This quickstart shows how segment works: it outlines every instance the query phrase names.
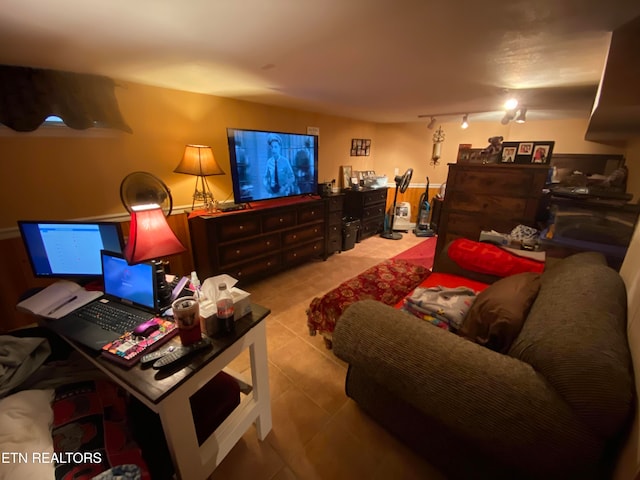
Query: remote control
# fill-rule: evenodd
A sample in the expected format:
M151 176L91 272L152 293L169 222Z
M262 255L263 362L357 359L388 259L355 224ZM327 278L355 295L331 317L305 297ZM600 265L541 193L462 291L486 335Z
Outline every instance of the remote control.
M153 363L153 368L156 369L167 367L199 351L211 347L211 341L208 337L187 346L179 347L172 352L165 355L160 358Z
M154 362L160 358L168 354L176 349L176 346L171 346L166 349L162 349L142 356L140 361L143 366L147 365Z

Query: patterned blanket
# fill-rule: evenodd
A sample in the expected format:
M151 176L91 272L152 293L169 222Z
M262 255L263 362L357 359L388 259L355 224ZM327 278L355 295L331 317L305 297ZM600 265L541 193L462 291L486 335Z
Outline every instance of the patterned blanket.
M415 288L430 274L430 270L422 266L404 260L388 259L366 270L360 274L346 281L323 296L314 298L307 310L307 321L310 334L321 333L327 341L327 345L330 349L330 340L337 320L348 306L358 301L366 299L373 299L389 305L395 305Z

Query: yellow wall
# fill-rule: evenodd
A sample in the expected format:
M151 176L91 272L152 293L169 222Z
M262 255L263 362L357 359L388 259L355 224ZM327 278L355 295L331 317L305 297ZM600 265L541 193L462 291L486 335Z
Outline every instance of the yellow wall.
M139 170L152 172L166 182L172 191L175 205L190 205L195 179L190 176L173 173L187 143L211 144L215 155L227 175L208 177L215 197L220 201L231 197L232 190L226 134L226 127L249 128L305 133L307 126L319 127L320 131L319 156L319 181L339 179L339 165L351 165L354 170L371 170L388 175L392 184L395 167L402 173L409 167L415 168L413 184L424 185L427 174L433 186L446 181L447 163L455 161L459 143L469 143L478 148L485 147L489 136L502 135L507 140L555 140L555 151L563 153L626 153L622 150L582 140L588 124L586 118L561 121L529 121L523 125L480 122L472 123L467 130L461 130L458 123L441 124L446 135L439 166L430 166L433 131L426 129L426 123L378 124L233 100L212 96L121 82L116 91L121 110L133 133L62 130L60 135L50 134L50 129L24 134L14 133L3 126L0 135L0 157L2 161L0 231L14 228L18 219L73 219L126 213L119 199L119 183L128 173ZM370 157L350 157L351 138L372 138ZM638 182L630 182L638 193L640 189Z

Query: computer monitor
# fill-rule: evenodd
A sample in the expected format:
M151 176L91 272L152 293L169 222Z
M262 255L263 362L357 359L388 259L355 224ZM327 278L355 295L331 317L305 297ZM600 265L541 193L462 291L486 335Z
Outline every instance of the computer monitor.
M79 281L89 281L99 278L102 274L101 251L106 250L121 253L124 241L119 223L109 222L51 221L18 221L20 232L35 277L56 278L67 278Z

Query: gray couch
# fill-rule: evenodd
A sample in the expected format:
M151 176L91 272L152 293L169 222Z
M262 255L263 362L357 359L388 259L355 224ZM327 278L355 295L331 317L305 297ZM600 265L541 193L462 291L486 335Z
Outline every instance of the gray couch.
M520 333L506 355L498 353L383 304L368 300L351 305L337 323L333 338L335 355L349 363L346 391L367 413L410 445L451 478L607 478L633 414L635 387L626 330L627 302L625 284L618 273L606 266L605 258L595 253L584 253L563 259L547 269L541 276L541 286Z

